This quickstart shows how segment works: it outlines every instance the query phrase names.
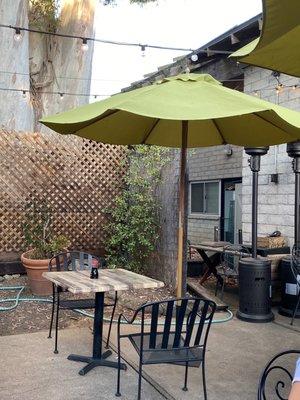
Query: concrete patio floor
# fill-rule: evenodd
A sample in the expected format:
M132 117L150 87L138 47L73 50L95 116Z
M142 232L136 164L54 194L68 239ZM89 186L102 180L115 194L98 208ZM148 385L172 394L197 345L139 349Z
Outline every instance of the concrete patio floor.
M47 339L47 332L41 332L0 337L1 370L0 375L0 400L7 400L115 400L116 382L116 370L111 368L96 368L83 377L77 373L84 364L66 360L71 352L89 356L92 348L92 337L91 330L87 328L76 329L65 329L60 332L59 345L59 354L53 354L53 340ZM137 383L137 374L131 367L123 375L123 399L130 400L136 399ZM143 386L144 399L159 400L164 399L152 386L145 382ZM115 353L109 358L115 360Z
M0 337L1 370L0 379L0 398L4 400L110 400L115 398L116 370L98 367L83 377L77 374L83 364L67 361L67 355L73 353L89 355L92 347L92 331L88 328L65 329L61 331L59 340L60 352L57 356L53 354L53 340L48 340L45 332ZM255 400L258 377L265 364L275 353L287 349L300 347L299 328L290 329L277 323L253 324L242 322L234 318L231 322L213 325L208 342L207 363L208 400ZM170 365L144 366L145 377L149 382L143 381L143 400L175 399L180 400L195 400L203 399L201 381L201 371L197 368L191 368L189 374L189 392L181 391L184 375L184 367ZM136 399L137 383L137 374L130 366L127 372L122 372L122 398L127 400ZM133 366L137 365L137 356L129 342L124 341L122 348L126 360ZM113 348L116 343L116 330L114 325L112 340ZM115 360L115 353L110 357ZM124 326L125 332L130 330ZM135 327L130 331L139 329Z
M266 363L278 352L289 349L300 349L299 319L295 322L296 328L292 329L287 325L279 325L277 321L280 320L280 324L288 324L291 319L276 315L276 323L256 324L243 322L235 318L229 322L212 325L208 343L206 364L208 395L208 400L255 400L259 376ZM171 365L148 365L143 368L147 377L165 390L166 398L170 400L196 400L203 399L202 389L201 370L197 368L190 368L188 392L183 392L184 368L179 366ZM122 348L126 360L137 365L138 360L136 353L129 342L124 340ZM292 372L296 358L287 360L290 364ZM137 327L129 329L124 325L124 331L138 331ZM115 330L112 339L112 344L116 344ZM222 313L218 313L216 318L221 318Z

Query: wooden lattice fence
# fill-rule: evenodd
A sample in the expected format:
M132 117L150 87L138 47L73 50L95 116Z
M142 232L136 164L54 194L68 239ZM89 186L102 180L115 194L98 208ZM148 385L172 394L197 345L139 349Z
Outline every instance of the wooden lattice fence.
M0 253L23 251L25 246L22 231L26 206L30 203L45 203L49 208L53 217L53 230L55 235L64 235L68 237L72 247L82 248L101 252L105 246L105 233L103 229L107 217L106 212L113 204L115 196L119 193L123 183L123 178L126 167L125 159L126 151L124 147L108 145L89 141L75 136L64 136L54 133L29 133L0 130Z

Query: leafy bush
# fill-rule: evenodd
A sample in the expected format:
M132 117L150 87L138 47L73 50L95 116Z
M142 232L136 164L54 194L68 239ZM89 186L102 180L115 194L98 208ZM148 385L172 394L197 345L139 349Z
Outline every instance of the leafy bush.
M31 28L42 30L46 30L51 32L55 32L59 24L58 14L59 4L59 0L29 0L29 23Z
M108 235L106 250L110 266L124 267L137 272L142 272L146 260L154 250L158 239L160 227L158 218L160 207L155 196L155 190L161 178L161 169L168 161L168 150L160 147L152 146L136 146L128 153L128 170L126 175L124 188L121 194L116 197L114 207L109 212L109 221L106 227L106 231Z
M50 228L51 226L51 215L47 206L43 204L39 205L33 203L28 205L26 208L25 221L23 225L23 233L27 247L33 250L31 254L31 258L36 259L48 259L67 248L69 241L64 235L53 236Z

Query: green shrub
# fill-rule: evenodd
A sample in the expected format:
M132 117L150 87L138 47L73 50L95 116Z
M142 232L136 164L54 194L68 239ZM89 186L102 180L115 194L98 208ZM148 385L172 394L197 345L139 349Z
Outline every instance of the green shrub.
M43 204L39 205L32 203L26 207L25 220L23 227L23 232L27 248L32 249L31 258L36 259L49 259L54 255L66 249L69 243L68 239L64 235L53 236L51 229L51 213L47 206Z
M128 153L128 171L125 177L125 184L122 193L116 197L114 206L109 212L109 221L105 229L108 235L106 250L110 266L123 267L138 272L142 272L146 260L154 250L159 236L160 227L159 224L159 214L160 206L155 195L155 191L161 178L161 169L168 161L168 150L160 147L152 146L136 146Z

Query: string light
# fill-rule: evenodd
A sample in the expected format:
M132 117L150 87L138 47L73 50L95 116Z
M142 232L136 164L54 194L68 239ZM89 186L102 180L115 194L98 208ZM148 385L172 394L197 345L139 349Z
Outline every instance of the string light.
M82 38L82 42L81 49L83 52L87 52L89 48L87 41L87 40L86 38Z
M146 44L142 45L141 43L127 42L120 41L108 40L92 37L81 38L82 36L52 32L35 29L16 26L4 24L0 24L0 27L5 28L11 29L15 30L16 34L21 35L22 30L23 31L46 35L53 36L68 38L73 39L79 39L89 41L98 42L106 44L116 45L121 46L130 46L150 48L161 50L182 51L184 52L201 53L207 54L209 52L210 55L215 54L221 54L228 55L234 52L230 51L211 49L197 49L177 47L165 46L154 45L150 44Z
M16 29L15 27L14 40L17 42L21 41L22 37L22 36L20 28L17 27Z
M61 101L63 99L64 95L64 93L59 93Z
M258 90L255 90L254 95L256 96L260 95L259 94Z
M283 89L283 84L279 83L276 87L276 93L279 94Z
M133 81L127 80L115 79L111 79L91 78L82 78L78 77L62 76L57 76L54 78L59 79L66 80L70 80L91 81L111 82L126 83L130 83ZM31 76L31 73L17 72L10 71L0 70L0 74L20 75L23 76ZM44 75L45 78L53 78L53 76L51 75Z
M91 94L81 93L67 92L47 91L41 91L43 92L39 92L39 94L44 94L59 95L61 99L65 96L69 96L88 97L109 97L113 95L114 94ZM29 90L10 88L6 88L0 87L0 91L21 92L23 96L25 91L25 98L27 93L33 93L33 92Z
M145 45L141 45L141 53L142 57L145 57L146 53L145 55L146 46Z
M26 92L24 89L22 92L22 97L24 98L28 97L26 96Z

